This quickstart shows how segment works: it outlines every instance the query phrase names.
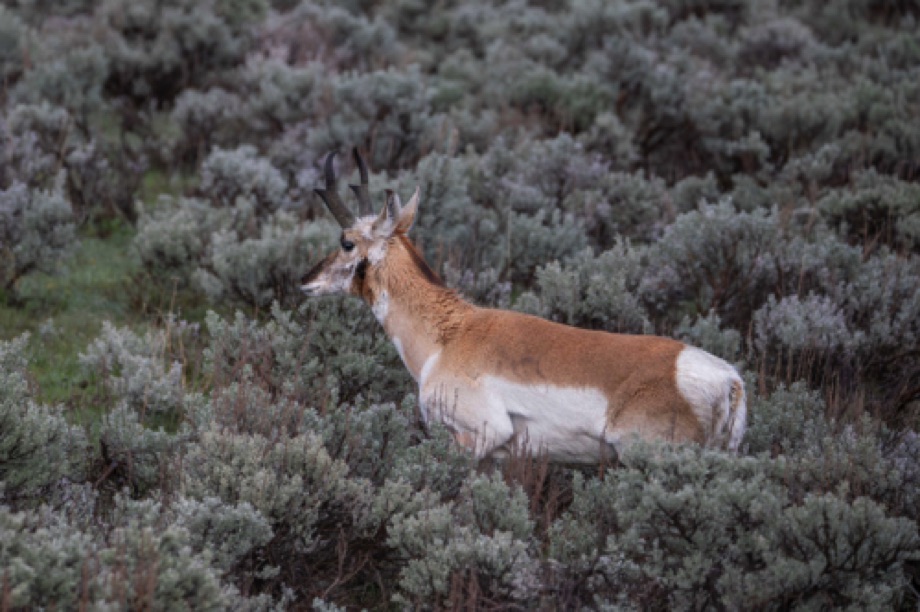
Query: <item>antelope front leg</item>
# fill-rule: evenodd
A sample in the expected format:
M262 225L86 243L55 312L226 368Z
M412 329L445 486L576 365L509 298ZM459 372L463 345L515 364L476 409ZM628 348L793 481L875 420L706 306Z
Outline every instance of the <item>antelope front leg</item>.
M422 392L421 411L426 424L433 421L443 423L451 432L456 443L471 452L478 461L491 456L495 450L508 443L514 435L514 428L510 418L502 405L497 405L477 389L469 387L442 384L428 386L427 392Z

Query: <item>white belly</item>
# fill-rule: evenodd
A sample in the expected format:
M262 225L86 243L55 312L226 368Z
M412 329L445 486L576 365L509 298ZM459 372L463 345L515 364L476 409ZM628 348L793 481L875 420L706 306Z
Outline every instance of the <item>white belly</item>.
M565 387L543 384L530 385L512 382L498 377L484 377L481 388L490 410L503 413L512 420L515 436L513 441L524 446L532 454L545 453L553 460L567 462L596 462L609 453L605 432L608 403L603 393L596 389Z

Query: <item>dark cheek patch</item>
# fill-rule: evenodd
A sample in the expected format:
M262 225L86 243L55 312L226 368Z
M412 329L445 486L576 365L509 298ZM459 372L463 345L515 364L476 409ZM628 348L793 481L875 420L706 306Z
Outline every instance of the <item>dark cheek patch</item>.
M358 262L352 280L351 293L365 299L369 299L368 288L365 281L368 265L368 259L363 259Z

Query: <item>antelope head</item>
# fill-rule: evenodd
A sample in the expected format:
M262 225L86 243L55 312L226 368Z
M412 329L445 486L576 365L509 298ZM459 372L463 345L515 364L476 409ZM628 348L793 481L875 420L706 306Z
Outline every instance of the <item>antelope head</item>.
M391 190L387 190L385 204L379 214L373 214L368 188L368 173L366 163L355 148L353 152L362 183L350 186L358 201L358 217L345 205L337 190L337 180L333 167L334 152L327 156L324 169L326 189L315 189L341 227L340 247L331 253L303 277L301 289L307 296L350 294L369 300L369 288L366 282L369 272L382 265L396 238L406 235L415 220L419 197L418 187L408 203L403 207L397 194Z

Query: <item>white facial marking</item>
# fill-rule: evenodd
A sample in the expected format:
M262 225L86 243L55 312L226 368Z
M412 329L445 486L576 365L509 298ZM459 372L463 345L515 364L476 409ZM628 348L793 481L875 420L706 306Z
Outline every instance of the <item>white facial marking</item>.
M677 357L675 377L678 389L682 395L691 406L706 431L720 434L726 426L731 409L732 389L741 380L735 368L723 360L697 348L686 346ZM740 437L735 426L732 432ZM744 419L745 415L739 413L738 418ZM743 421L740 428L743 433Z
M372 307L372 311L379 323L383 325L385 322L389 308L389 296L387 291L382 291L377 297Z
M376 217L372 215L358 218L354 224L353 229L359 232L364 239L369 241L374 239L373 232L373 224L376 219Z
M368 251L368 259L370 263L376 265L383 261L387 252L387 241L380 239L375 242Z
M544 384L523 384L492 376L483 378L482 389L489 406L483 413L484 420L488 418L487 412L495 412L500 419L511 419L515 426L515 434L520 442L525 443L530 452L545 452L554 460L584 463L595 462L600 459L607 442L606 427L608 401L600 390L593 388L564 387Z

